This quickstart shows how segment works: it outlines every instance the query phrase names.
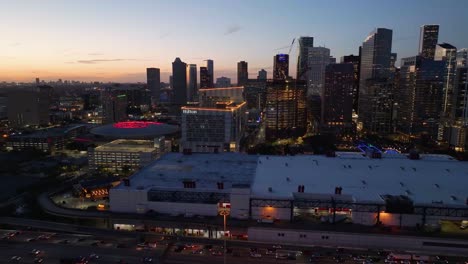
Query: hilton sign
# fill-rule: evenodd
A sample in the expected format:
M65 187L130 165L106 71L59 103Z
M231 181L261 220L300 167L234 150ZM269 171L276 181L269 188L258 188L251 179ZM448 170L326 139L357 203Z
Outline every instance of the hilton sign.
M195 110L186 109L184 109L182 110L183 114L196 114L199 112Z

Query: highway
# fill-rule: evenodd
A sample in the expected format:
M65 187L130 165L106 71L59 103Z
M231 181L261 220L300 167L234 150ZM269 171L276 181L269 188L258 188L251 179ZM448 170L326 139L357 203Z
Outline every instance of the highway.
M156 263L179 264L185 263L204 264L212 264L223 263L222 252L225 252L220 244L210 244L210 242L220 242L207 240L202 242L198 239L183 238L183 240L172 237L154 236L145 239L146 244L141 245L139 239L121 236L88 235L58 232L47 232L34 230L0 229L0 263L9 263L12 257L21 257L21 261L15 263L35 263L36 256L30 254L34 249L39 250L38 257L45 263L60 263L60 258L73 258L84 257L89 259L89 263L117 263L122 260L126 263ZM381 252L365 250L316 247L302 248L298 247L253 243L248 242L244 243L228 243L227 263L257 264L262 263L290 264L307 263L362 263L366 258L375 260L369 263L384 263L385 252ZM433 261L429 263L456 263L464 264L468 259L452 257L446 259L450 262ZM152 262L143 262L143 258L151 258ZM94 255L100 256L96 259L90 259ZM251 255L255 251L255 258Z

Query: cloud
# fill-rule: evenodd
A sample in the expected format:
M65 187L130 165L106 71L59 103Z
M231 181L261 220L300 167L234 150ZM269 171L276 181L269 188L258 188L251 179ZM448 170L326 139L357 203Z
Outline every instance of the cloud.
M76 61L77 63L84 64L95 64L105 62L112 62L129 61L134 61L137 59L123 59L118 58L114 59L98 59L84 60L80 60Z
M14 42L16 43L12 43L8 46L13 47L19 46L22 44L19 42Z
M89 56L100 56L104 54L101 53L88 53Z
M225 35L229 35L237 32L241 30L241 27L237 25L231 25L233 26L229 26L226 30L224 34Z

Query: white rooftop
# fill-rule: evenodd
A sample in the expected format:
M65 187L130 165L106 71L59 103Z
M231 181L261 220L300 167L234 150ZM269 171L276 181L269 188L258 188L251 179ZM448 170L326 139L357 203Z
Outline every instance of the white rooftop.
M154 142L155 141L145 140L134 140L118 139L120 140L115 140L106 144L99 146L95 148L95 151L112 152L126 152L130 153L141 152L151 152L155 151Z
M330 157L314 155L290 156L260 156L253 184L251 188L253 196L260 197L274 197L286 199L293 197L293 193L298 192L298 185L304 185L304 193L324 197L335 193L335 187L342 187L342 195L351 195L355 201L384 202L380 195L405 195L411 198L415 204L428 204L440 202L446 205L465 205L468 197L468 163L457 161L447 155L421 155L421 160L411 160L403 155L383 155L383 159L372 159L365 157L360 153L337 153L337 157Z
M115 188L131 188L146 189L150 188L167 189L179 189L183 188L183 180L196 181L196 190L212 190L217 189L217 182L224 182L224 189L230 189L231 184L251 184L254 177L258 156L245 155L236 153L210 154L201 154L185 155L181 153L168 153L159 159L153 162L130 177L130 187L126 187L121 183Z

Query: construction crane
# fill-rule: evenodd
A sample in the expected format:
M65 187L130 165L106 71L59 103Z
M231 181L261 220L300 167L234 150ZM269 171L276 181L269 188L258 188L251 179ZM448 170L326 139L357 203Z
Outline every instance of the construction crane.
M295 42L295 38L293 38L293 39L288 52L288 56L289 56L293 46Z

